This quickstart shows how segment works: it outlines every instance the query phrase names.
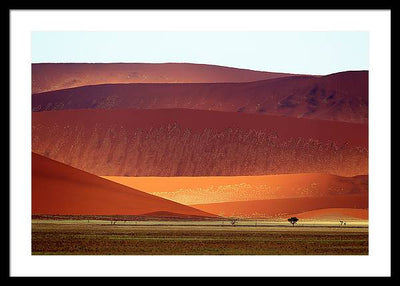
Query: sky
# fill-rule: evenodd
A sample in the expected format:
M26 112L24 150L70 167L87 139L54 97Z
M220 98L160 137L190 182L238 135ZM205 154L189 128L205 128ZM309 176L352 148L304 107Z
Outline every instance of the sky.
M99 32L46 32L38 31L31 34L32 51L32 63L102 63L119 62L142 63L155 63L178 62L209 64L263 71L321 75L350 70L369 70L369 36L368 32L237 32L177 32Z

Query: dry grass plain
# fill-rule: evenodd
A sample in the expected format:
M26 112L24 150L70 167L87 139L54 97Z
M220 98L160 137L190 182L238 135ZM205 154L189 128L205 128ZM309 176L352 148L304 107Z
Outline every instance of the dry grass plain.
M341 227L337 221L304 221L293 227L286 221L240 220L233 227L229 221L177 221L155 220L116 221L115 224L106 220L72 220L32 219L32 255L39 255L368 255L368 221L348 221L347 227Z

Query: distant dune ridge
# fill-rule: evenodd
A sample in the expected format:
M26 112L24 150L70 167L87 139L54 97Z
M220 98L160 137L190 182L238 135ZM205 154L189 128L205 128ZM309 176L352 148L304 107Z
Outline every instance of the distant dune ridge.
M193 216L208 217L215 217L215 215L209 214L202 211L139 191L96 176L34 153L32 153L32 214L73 215L142 215L149 216L153 215L157 216L165 213L183 217Z
M32 93L36 93L48 91L82 86L112 83L188 83L239 82L246 82L276 78L282 77L293 76L293 74L256 71L252 70L213 65L184 63L76 63L42 63L40 64L32 64Z
M368 71L349 71L320 77L312 76L291 76L253 82L207 83L180 83L176 84L166 83L158 83L114 84L87 86L51 91L32 95L32 111L39 111L81 109L117 109L124 108L147 109L183 108L188 109L280 115L298 118L305 118L331 120L358 123L366 123L368 119Z
M108 176L221 176L278 174L293 173L327 173L344 176L368 175L368 125L359 124L268 116L251 114L190 110L140 110L126 109L124 110L83 110L36 112L32 113L32 151L97 175Z

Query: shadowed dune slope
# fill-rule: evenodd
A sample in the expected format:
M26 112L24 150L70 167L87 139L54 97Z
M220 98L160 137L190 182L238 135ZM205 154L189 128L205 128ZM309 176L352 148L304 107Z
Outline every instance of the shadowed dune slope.
M154 63L45 63L43 64L32 64L32 92L35 93L60 89L89 85L93 85L109 83L168 83L185 82L189 83L194 82L247 82L281 77L294 76L291 74L256 71L229 67L201 64L179 63L162 63L158 64Z
M191 83L169 84L116 84L89 86L60 90L32 95L32 110L37 111L75 109L118 109L122 108L151 109L179 108L218 111L252 113L272 115L281 115L299 118L307 118L360 123L366 123L368 119L368 71L349 71L320 77L308 76L297 76L243 83Z
M360 124L250 114L192 110L169 109L161 110L81 110L38 112L32 113L32 150L37 153L94 174L104 176L220 176L281 174L294 173L327 173L344 176L368 175L368 125Z
M284 198L307 197L313 196L320 197L336 195L355 194L366 194L368 191L368 176L343 177L326 174L311 174L291 174L260 176L205 177L126 177L122 176L114 177L105 177L105 178L127 186L138 189L151 194L187 205L252 200L260 200Z
M118 184L52 160L32 152L32 214L73 215L148 215L152 213L169 213L178 214L182 216L194 216L213 217L214 215L158 197Z
M336 208L343 208L368 209L368 194L355 194L353 195L343 195L324 197L313 197L295 198L281 199L263 200L249 201L231 202L208 204L196 204L191 206L207 212L211 212L218 215L228 217L257 218L274 218L285 217L289 215L307 212L319 209Z

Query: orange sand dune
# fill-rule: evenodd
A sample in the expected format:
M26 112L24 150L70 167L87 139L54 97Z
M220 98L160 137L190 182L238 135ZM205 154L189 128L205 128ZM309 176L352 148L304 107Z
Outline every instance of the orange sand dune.
M291 174L260 176L233 176L225 177L221 176L213 177L135 177L113 176L105 176L104 178L132 188L139 189L145 192L187 205L240 201L290 198L299 197L316 197L351 194L366 194L368 191L368 176L347 177L343 177L326 174L320 174L310 173L308 174Z
M318 209L333 208L351 208L364 209L368 208L368 194L356 194L354 195L344 195L324 197L291 198L287 199L259 200L253 201L230 202L207 204L196 204L192 206L203 211L213 213L221 216L230 217L257 218L275 218L284 217L295 213L302 213Z
M81 63L47 63L45 64L32 64L32 92L35 93L53 90L75 87L87 85L93 85L109 83L155 83L192 82L244 82L291 76L292 74L264 72L220 66L200 64L178 63L165 63L161 64L141 63L97 63L93 64Z
M171 213L178 214L182 216L191 216L214 217L214 215L186 206L133 189L127 187L107 180L36 154L32 152L32 214L73 215L144 215L148 216L152 213Z
M368 209L343 208L329 208L327 209L321 209L309 211L292 215L301 219L324 220L340 219L345 220L360 219L364 220L368 220Z
M152 110L137 110L131 109L109 110L91 109L93 110L79 110L36 112L32 113L32 151L50 158L97 175L106 176L232 176L301 173L328 173L343 176L368 175L368 125L330 121L266 115L178 109Z
M214 83L142 84L107 84L59 90L32 95L32 111L39 111L81 109L117 109L124 108L147 109L173 109L178 108L232 112L253 113L267 115L278 115L299 118L307 118L360 123L366 123L368 119L368 71L349 71L321 77L305 76L296 76L243 83Z

